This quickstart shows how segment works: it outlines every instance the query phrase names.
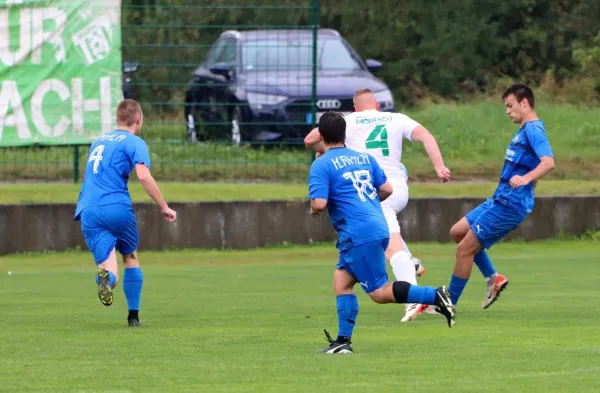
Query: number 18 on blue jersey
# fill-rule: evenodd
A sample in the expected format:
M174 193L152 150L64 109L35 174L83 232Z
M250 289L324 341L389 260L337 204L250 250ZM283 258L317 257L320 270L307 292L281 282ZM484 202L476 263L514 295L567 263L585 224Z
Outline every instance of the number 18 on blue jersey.
M344 147L330 149L321 157L313 162L309 175L309 199L326 199L328 210L333 225L338 234L337 249L346 250L371 241L388 238L389 234L387 223L384 217L377 191L387 180L384 172L373 157L365 153L360 153Z

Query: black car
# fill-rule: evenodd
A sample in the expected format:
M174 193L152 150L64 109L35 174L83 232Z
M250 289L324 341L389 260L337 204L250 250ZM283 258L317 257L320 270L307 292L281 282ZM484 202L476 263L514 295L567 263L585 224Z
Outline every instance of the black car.
M312 84L313 30L282 30L228 31L221 34L208 52L202 65L195 70L185 95L185 114L187 137L191 140L204 140L225 139L237 144L245 142L257 142L300 143L310 130L312 123ZM318 29L317 48L318 68L316 77L317 95L317 121L320 114L328 110L334 110L348 113L353 111L353 95L359 89L368 88L375 92L382 111L393 111L394 105L392 94L386 85L370 73L381 68L382 63L368 58L365 62L337 31L330 29Z

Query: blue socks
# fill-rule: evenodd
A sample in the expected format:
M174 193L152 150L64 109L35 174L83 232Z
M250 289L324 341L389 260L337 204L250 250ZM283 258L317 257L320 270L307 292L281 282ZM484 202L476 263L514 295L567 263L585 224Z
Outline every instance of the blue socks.
M339 328L338 335L338 339L343 338L350 339L354 328L359 310L358 300L355 294L348 294L337 296L336 300Z
M111 288L114 288L116 284L116 277L113 272L109 271L108 271L110 283ZM99 278L97 274L95 277L96 286L97 285L99 285Z
M453 306L456 305L460 296L461 296L468 281L468 279L464 279L456 276L453 273L448 289Z
M490 258L485 250L481 250L480 252L475 255L474 260L475 263L483 275L487 279L497 272L494 267Z
M123 289L127 301L129 311L136 311L140 309L141 291L142 291L143 277L141 268L138 267L134 268L124 268Z
M493 276L496 272L491 260L485 250L482 250L474 256L474 262L477 266L486 280ZM453 305L456 305L469 279L465 279L452 275L449 287L448 288Z
M416 303L420 304L435 305L437 293L436 288L416 285L411 285L408 290L407 303Z

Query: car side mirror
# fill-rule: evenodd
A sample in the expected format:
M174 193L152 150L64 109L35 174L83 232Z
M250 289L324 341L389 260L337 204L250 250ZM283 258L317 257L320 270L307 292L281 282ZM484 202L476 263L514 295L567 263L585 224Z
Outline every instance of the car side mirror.
M233 74L234 68L232 65L225 63L217 63L215 64L209 68L210 72L214 74L221 75L229 79L231 78Z
M374 72L379 70L383 68L383 64L379 61L372 59L366 59L366 64L369 71Z

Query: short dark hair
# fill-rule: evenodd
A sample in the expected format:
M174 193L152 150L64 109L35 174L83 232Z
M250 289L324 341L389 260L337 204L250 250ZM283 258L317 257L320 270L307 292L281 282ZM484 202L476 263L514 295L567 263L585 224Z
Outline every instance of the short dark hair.
M513 95L515 96L518 102L520 102L524 99L528 99L527 100L531 108L535 108L535 100L533 90L528 86L524 84L514 84L505 91L502 96L502 101L504 101L508 96Z
M321 116L318 126L319 131L325 143L330 145L332 144L345 143L346 123L343 115L338 112L328 111Z
M133 125L136 121L137 116L142 114L142 109L138 102L132 99L125 99L121 101L117 108L117 121L118 125L126 126L128 127Z

